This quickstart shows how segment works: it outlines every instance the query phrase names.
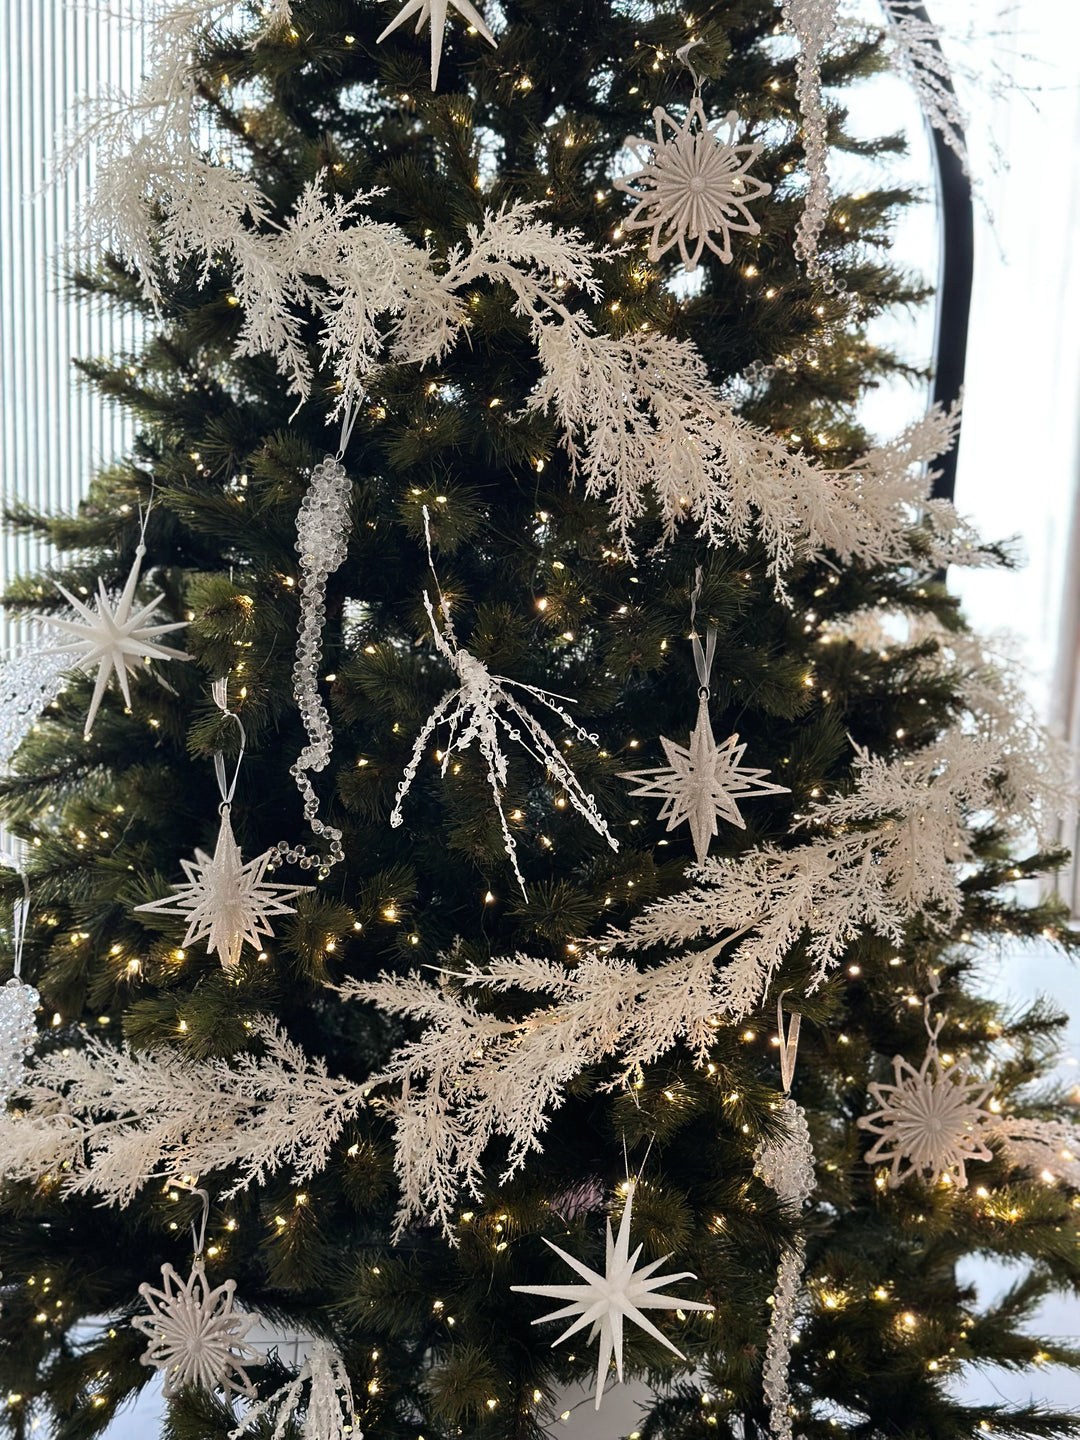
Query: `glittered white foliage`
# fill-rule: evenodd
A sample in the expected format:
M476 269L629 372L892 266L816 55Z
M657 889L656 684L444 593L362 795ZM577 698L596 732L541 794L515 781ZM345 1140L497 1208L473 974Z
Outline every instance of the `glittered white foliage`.
M342 1440L349 1435L354 1440L363 1440L363 1432L356 1426L355 1405L350 1378L340 1354L328 1341L316 1340L309 1355L295 1377L266 1400L253 1405L246 1413L240 1425L230 1433L230 1440L238 1440L271 1414L277 1416L270 1440L283 1440L293 1423L303 1415L300 1433L302 1440ZM303 1393L306 1386L308 1391L306 1400Z
M139 1288L151 1314L132 1317L131 1325L149 1338L151 1343L140 1357L141 1363L158 1369L164 1375L163 1394L168 1399L186 1386L197 1386L211 1394L219 1390L227 1397L233 1394L254 1398L256 1391L241 1362L259 1361L261 1357L242 1342L259 1317L239 1313L234 1306L235 1282L231 1279L212 1289L208 1281L202 1261L196 1261L186 1283L168 1263L162 1267L162 1285L158 1289L145 1282Z
M235 1178L222 1199L265 1181L268 1176L286 1168L299 1186L322 1169L345 1126L365 1104L363 1087L329 1077L324 1061L307 1055L275 1026L256 1033L261 1051L194 1063L167 1046L138 1053L85 1036L78 1045L40 1055L17 1091L20 1112L0 1115L0 1173L10 1179L35 1179L52 1170L61 1175L63 1193L91 1194L107 1202L127 1206L150 1179L236 1170Z
M969 174L969 161L964 134L966 119L953 88L951 67L943 52L941 31L925 17L921 0L881 0L887 22L892 65L912 86L927 121L939 133L958 159L965 174Z
M185 627L187 622L161 622L154 619L163 597L160 593L141 607L134 602L146 546L140 544L123 590L115 599L109 596L101 579L95 601L85 603L59 584L58 589L77 614L73 621L61 616L44 617L44 623L61 632L63 643L49 647L43 654L66 661L70 667L97 674L85 725L85 734L88 738L111 678L115 675L126 706L132 706L128 675L140 668L149 669L149 659L191 659L186 653L159 642L164 635Z
M639 202L621 223L624 230L650 229L649 259L655 262L677 244L686 271L695 271L705 246L724 263L732 262L732 232L756 235L761 229L748 208L748 202L768 194L772 186L747 173L765 148L759 143L738 144L734 141L739 122L735 111L710 124L699 96L695 94L681 123L660 106L654 110L655 140L632 136L625 140L640 168L615 180L613 185Z
M642 1247L641 1243L630 1253L630 1229L635 1183L629 1181L617 1238L613 1238L610 1219L606 1231L606 1260L604 1274L597 1273L546 1238L545 1242L585 1283L558 1285L514 1285L512 1291L569 1302L532 1323L572 1318L572 1322L551 1344L556 1345L589 1326L589 1339L599 1338L595 1409L599 1410L611 1361L614 1356L619 1381L623 1381L623 1343L624 1321L632 1322L682 1360L686 1356L642 1313L648 1309L711 1310L708 1304L659 1293L659 1287L695 1277L690 1271L665 1276L654 1273L670 1258L669 1254L638 1268Z
M264 939L274 937L270 918L295 913L295 908L288 902L313 888L309 886L288 886L265 881L268 865L278 857L270 850L245 864L232 830L229 805L223 803L218 836L213 856L196 847L194 861L180 860L187 881L171 887L172 895L134 907L136 912L184 917L189 922L183 941L184 947L206 944L208 953L216 953L227 970L238 965L244 944L259 953Z

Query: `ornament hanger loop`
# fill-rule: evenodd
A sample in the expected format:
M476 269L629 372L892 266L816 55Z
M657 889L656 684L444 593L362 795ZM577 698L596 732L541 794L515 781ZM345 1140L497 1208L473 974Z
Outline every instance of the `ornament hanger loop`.
M695 580L691 598L691 639L694 661L699 683L699 699L708 699L710 694L709 684L717 643L717 627L711 624L707 630L704 648L696 629L697 603L700 597L703 581L702 569L700 565L695 568Z
M930 978L930 989L923 1002L923 1015L925 1027L929 1038L931 1047L936 1049L936 1043L945 1023L946 1017L943 1012L935 1017L931 1017L931 1005L940 993L940 981L938 972L932 971Z
M231 783L226 782L224 754L220 751L215 752L213 758L215 774L222 800L219 812L224 814L224 809L229 807L233 799L246 747L246 733L244 727L237 714L229 709L227 697L228 676L224 676L214 681L211 688L213 701L226 717L235 721L240 734L240 747Z
M178 1188L186 1190L200 1198L202 1202L202 1213L198 1225L193 1221L191 1227L194 1250L194 1256L196 1264L202 1260L206 1242L210 1203L210 1198L207 1191L197 1186L196 1180L184 1177L173 1182Z
M780 1046L779 1054L782 1083L785 1095L789 1094L793 1078L801 1026L801 1012L792 1012L789 1027L785 1032L783 1005L783 998L791 991L783 990L777 1000L777 1021Z
M696 95L700 94L704 78L699 74L689 58L689 53L694 47L704 43L698 39L694 39L676 50L676 58L682 62L688 70L694 83Z

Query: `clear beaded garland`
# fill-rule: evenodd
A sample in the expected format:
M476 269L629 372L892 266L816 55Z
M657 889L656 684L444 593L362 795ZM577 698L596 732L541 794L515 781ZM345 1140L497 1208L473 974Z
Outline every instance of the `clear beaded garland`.
M329 841L329 854L309 853L305 846L279 842L270 869L288 861L305 870L316 869L324 874L344 857L341 831L318 819L319 799L308 772L321 773L329 763L334 738L330 720L318 688L318 674L322 656L322 635L326 617L325 598L327 580L345 560L350 530L349 500L352 486L338 457L328 455L313 469L309 488L297 515L297 543L301 572L300 595L301 616L293 675L294 694L309 741L290 770L304 801L303 817L315 834Z
M37 1032L34 1016L40 1002L38 991L33 987L14 977L0 988L0 1105L6 1105L8 1099L21 1081L24 1059L32 1051Z

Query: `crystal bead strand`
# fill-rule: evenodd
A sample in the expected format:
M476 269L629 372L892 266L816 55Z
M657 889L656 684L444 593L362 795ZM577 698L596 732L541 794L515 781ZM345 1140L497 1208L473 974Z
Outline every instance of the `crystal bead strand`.
M829 205L827 122L822 92L821 69L822 54L836 29L838 0L783 0L783 19L800 44L796 63L796 95L802 119L804 149L808 182L804 210L796 226L794 249L796 258L805 263L810 277L821 277L828 293L840 286L820 263L817 253L818 241L826 221Z
M304 801L304 818L315 834L329 840L329 855L309 854L305 846L278 842L275 866L287 861L305 869L318 868L323 873L344 858L341 831L318 819L319 800L308 772L321 772L328 765L334 740L330 720L318 688L318 673L322 656L322 634L326 616L325 597L327 579L345 560L350 529L349 501L352 486L339 459L329 455L312 470L311 483L298 512L296 548L300 556L301 579L300 590L301 617L293 680L294 694L309 741L290 770Z

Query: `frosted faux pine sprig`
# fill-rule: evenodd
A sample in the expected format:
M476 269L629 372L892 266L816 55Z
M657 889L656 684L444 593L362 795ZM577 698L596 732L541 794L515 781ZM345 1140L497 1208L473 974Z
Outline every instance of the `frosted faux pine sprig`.
M704 361L691 342L639 330L617 337L598 332L588 310L604 300L596 266L605 256L572 230L558 230L531 204L506 205L467 231L467 242L440 259L393 226L373 223L363 212L369 196L327 197L317 179L303 190L291 214L281 217L249 174L206 146L208 115L199 101L199 45L207 23L226 19L224 4L163 5L148 78L138 96L107 98L89 121L82 139L99 147L98 180L85 240L112 249L137 270L148 297L159 300L158 276L177 276L200 260L202 282L224 263L242 319L234 354L272 356L300 404L308 398L314 378L307 340L310 313L319 317L322 361L337 379L337 417L352 418L380 365L438 362L469 329L468 292L479 281L505 284L529 326L542 374L524 406L554 416L571 469L588 494L607 502L620 545L631 556L633 528L647 510L656 509L668 538L687 520L709 544L763 542L779 589L793 562L832 551L842 563L886 564L912 558L911 532L930 496L926 463L947 448L950 427L942 419L930 425L937 438L911 436L867 456L859 467L833 473L738 416L710 381ZM928 570L979 555L949 506L934 507L920 560ZM265 24L283 24L289 8L278 2Z
M22 1109L0 1115L0 1174L9 1179L33 1179L51 1171L61 1174L64 1193L89 1194L125 1207L151 1179L237 1170L236 1179L220 1198L228 1198L286 1167L300 1185L324 1168L341 1131L365 1104L366 1088L328 1076L324 1061L309 1056L274 1024L259 1029L263 1052L194 1063L168 1046L137 1052L86 1036L68 1048L41 1055L15 1094Z

